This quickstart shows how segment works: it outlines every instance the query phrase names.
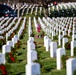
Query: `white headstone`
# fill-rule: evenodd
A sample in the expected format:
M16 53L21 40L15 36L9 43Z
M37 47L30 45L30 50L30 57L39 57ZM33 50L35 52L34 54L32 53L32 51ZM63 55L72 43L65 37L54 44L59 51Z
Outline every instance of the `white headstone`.
M74 47L76 47L76 41L71 41L71 56L74 56Z
M35 44L33 43L28 43L27 48L28 51L33 50L35 50Z
M0 53L0 64L5 64L5 54Z
M33 40L29 39L27 42L27 44L35 42Z
M60 70L62 67L61 56L64 55L65 55L65 49L61 48L58 48L57 51L57 70Z
M15 37L18 41L19 40L18 35L14 35L14 39Z
M13 46L13 48L18 41L18 39L16 38L12 38Z
M27 64L26 67L26 74L24 75L40 75L40 64L36 63L30 63L32 64Z
M69 28L68 32L68 36L70 36L71 30Z
M61 40L63 37L64 36L60 35L58 37L58 41L59 47L61 44Z
M34 37L29 37L29 40L32 40L34 43Z
M66 34L66 31L63 31L63 36L67 35Z
M11 47L8 45L3 45L2 48L2 53L4 54L10 52L11 52Z
M52 39L53 41L53 37L56 35L54 31L52 31Z
M57 46L57 42L51 42L50 45L50 57L54 58L55 56L56 58L56 54Z
M47 38L49 39L46 39L46 51L49 51L51 39Z
M73 42L75 38L76 40L76 34L73 34L72 36L72 40Z
M8 46L13 47L13 42L11 41L7 41L7 45L10 45Z
M74 71L75 69L76 71L76 58L71 58L67 60L66 63L66 75L73 75Z
M31 51L27 52L27 62L28 64L34 62L32 61L37 60L37 51L33 50L29 50Z
M16 41L13 37L12 40L12 41L14 44L17 43L17 39Z
M65 48L65 43L68 42L68 38L63 38L62 43L63 48Z
M48 36L44 36L44 47L46 47L46 41L48 38Z

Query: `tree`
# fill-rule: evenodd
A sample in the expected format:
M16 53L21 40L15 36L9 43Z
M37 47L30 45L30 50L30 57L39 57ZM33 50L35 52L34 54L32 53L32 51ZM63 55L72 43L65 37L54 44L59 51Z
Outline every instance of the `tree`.
M25 3L23 2L30 3L39 4L39 7L43 7L45 10L44 16L47 17L48 15L48 10L49 6L47 6L51 3L55 4L53 3L56 2L54 3L59 2L73 2L71 1L75 2L76 0L0 0L0 2L3 2L1 3L6 2L10 2L8 1L12 2L13 1L17 3L22 3L20 2Z

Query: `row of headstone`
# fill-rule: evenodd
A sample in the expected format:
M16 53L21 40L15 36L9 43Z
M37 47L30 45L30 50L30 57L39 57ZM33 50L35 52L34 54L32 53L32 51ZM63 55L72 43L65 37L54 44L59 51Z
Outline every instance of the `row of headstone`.
M63 9L64 6L64 9L67 9L70 8L68 9L72 8L70 7L75 8L76 3L72 2L73 3L68 2L70 3L61 3L56 6L56 10Z
M37 21L35 17L34 18L34 22L35 28L38 33L40 33L41 29L41 25L37 23Z
M38 9L38 7L36 7L35 15L37 15Z
M24 15L25 11L28 6L29 5L25 5L24 9L22 11L22 17Z
M46 27L44 23L43 23L40 17L38 17L38 20L43 31L46 33L46 29L45 31Z
M57 42L52 42L52 41L50 42L50 40L48 41L49 38L48 36L44 36L44 46L48 46L50 50L50 56L51 58L56 58L56 62L57 62L57 70L61 70L62 67L62 61L61 60L62 55L65 55L66 53L64 48L57 48ZM48 42L47 41L48 41ZM49 44L48 44L49 43Z
M15 26L11 29L12 26L15 24L15 22L17 20L17 18L14 18L14 19L13 18L9 18L8 21L6 23L9 23L13 19L13 21L9 25L4 28L3 28L3 30L1 30L1 33L2 33L2 31L6 32L7 31L7 33L6 33L6 41L8 40L8 38L11 35L11 33L13 33L14 29L16 30L20 22L19 21L21 21L22 18L19 19L18 23L16 24L16 26ZM19 29L19 31L18 31L18 41L25 27L25 23L26 21L25 20L27 19L25 17L23 23L20 29ZM4 37L3 36L0 36L0 39L4 39ZM14 40L12 36L12 40ZM14 44L13 47L14 47ZM8 31L8 30L10 30ZM7 20L7 19L6 19ZM10 29L11 29L11 30ZM5 30L5 31L4 31ZM17 42L16 42L17 43Z
M57 70L61 70L61 69L63 65L62 66L61 56L66 54L65 50L65 46L64 46L67 41L68 43L68 39L67 38L63 38L62 43L62 47L64 48L58 48L57 50L57 43L55 42L51 42L50 45L50 52L51 50L50 55L52 57L56 57L57 61ZM76 63L76 58L71 58L67 60L66 63L66 69L67 67L66 71L66 75L73 75L73 74L76 69L76 65L75 67ZM71 46L73 50L75 46L76 45L74 39L75 41L75 30L76 26L75 28L76 22L76 18L74 21L73 29L74 27L73 34L73 38L72 36L73 39L71 43ZM71 52L71 53L73 57L73 54L74 50ZM63 36L66 35L63 31ZM62 37L61 36L61 38L62 38Z
M12 19L12 17L8 19L6 23L3 24L0 28L1 29L2 29L6 26L8 26L8 24Z
M16 43L17 43L19 39L18 35L14 35L14 36L11 41L7 41L6 45L3 45L2 48L2 53L0 53L0 64L5 64L6 63L5 54L9 52L11 52L11 47L13 47L14 48ZM20 29L21 33L23 30L25 25L25 21L26 19L25 17L21 28Z
M33 37L29 37L29 40L27 42L27 64L25 68L26 68L26 74L24 75L40 75L40 64L33 61L37 60L37 51L35 49L34 38Z
M73 31L71 44L71 56L74 56L74 47L76 47L76 18L74 18L73 27Z
M31 36L32 32L31 20L31 17L29 17L29 23L28 32L29 38Z
M66 32L65 31L60 30L60 25L59 25L59 36L58 36L58 44L60 46L61 45L61 40L62 40L62 47L65 48L65 43L68 42L68 38L64 38L64 36L66 36ZM73 19L71 17L69 21ZM62 33L63 35L60 34L61 31L62 31ZM75 39L75 36L74 36L74 39ZM62 27L62 28L64 28ZM58 29L56 28L56 29ZM67 27L67 26L66 26ZM72 28L72 27L71 27ZM68 30L68 29L67 29ZM55 31L54 32L55 32ZM68 32L69 32L69 31ZM70 35L69 35L70 36ZM72 46L73 47L73 46Z
M29 37L29 39L27 43L27 63L31 63L35 60L37 60L37 53L35 49L34 38L33 37Z
M48 38L44 41L45 44L44 45L46 47L46 51L49 51L49 47L50 47L50 51L53 51L49 53L52 53L51 55L54 57L57 57L57 66L58 66L57 69L59 69L60 71L61 67L62 67L62 64L61 64L61 56L64 54L65 55L66 53L65 53L64 45L66 42L68 42L68 39L67 38L63 38L63 45L62 46L63 48L61 48L57 50L57 46L54 48L54 45L58 45L55 42L50 42L50 40L49 37L47 36ZM31 57L32 53L34 54L34 53L36 54L35 52L37 51L32 51L35 50L35 47L32 41L32 43L29 43L29 47L28 47L28 50L29 52L28 52L29 54L28 54L29 59L32 59L33 57ZM13 37L12 41L13 41L14 44L17 43L18 37L17 35ZM45 27L45 24L43 24L41 19L38 20L40 21L41 24L41 26L44 31L45 29L43 29ZM72 40L74 45L73 46L71 45L72 47L75 48L73 47L75 45L75 41L74 40ZM73 28L74 28L73 32L75 31L75 28L74 27L75 27L75 22ZM8 47L5 46L3 47L4 50L4 47L6 47L6 50ZM65 35L65 33L63 32L63 35ZM2 52L5 53L5 50ZM73 35L76 35L73 33ZM30 21L29 23L31 23ZM33 39L32 37L31 39ZM58 51L56 52L56 50ZM55 21L57 21L55 20ZM48 43L46 44L46 43ZM53 29L54 30L54 29ZM46 32L46 31L45 31ZM30 39L30 38L29 38ZM34 41L34 40L33 40ZM8 49L9 50L9 49ZM34 53L33 53L34 52ZM35 59L35 58L34 58ZM58 61L59 60L59 61ZM58 66L59 65L59 66Z
M46 47L46 51L49 51L50 49L50 44L51 40L48 36L44 36L44 47Z
M58 35L59 32L59 35L61 35L60 33L62 32L62 35L65 36L67 34L66 32L68 31L68 34L70 36L71 29L69 28L69 30L68 30L68 27L70 27L69 25L69 23L67 23L66 18L64 18L62 19L62 22L60 21L61 18L60 19L59 18L56 18L55 20L51 19L49 17L47 19L52 24L52 26L50 26L51 27L51 29L54 33L52 33L54 36L55 34ZM56 21L55 23L54 21ZM63 21L65 21L65 23ZM67 26L66 23L67 23ZM68 20L68 18L67 19ZM70 18L70 19L72 19ZM65 27L67 27L65 28ZM69 22L70 22L70 21ZM72 24L72 23L71 23ZM66 25L66 26L65 25ZM71 27L72 28L72 27ZM64 30L63 30L64 29Z
M60 25L56 25L57 28L56 28L59 34L59 36L58 36L58 45L60 46L61 45L61 40L62 40L62 48L65 48L65 43L68 42L68 38L63 37L66 36L66 32L65 31L63 31L63 27L62 27L62 29L61 29L61 26L63 26L64 25L64 29L65 29L65 25L64 24L60 26ZM70 22L71 21L71 23L70 26L69 25L66 25L66 28L68 26L70 27L73 22L72 20L74 19L71 17L71 18L69 18L67 17L67 18L64 18L62 17L62 18L58 18L58 20L62 19L63 21L61 21L66 23L66 22ZM40 24L43 30L44 31L46 32L46 30L45 30L45 24L43 24L42 20L39 17L38 20L40 22ZM72 50L71 50L72 52L71 52L71 55L74 52L72 51L74 47L74 46L72 46L74 44L74 45L76 45L74 44L75 43L75 40L71 46L71 48ZM53 32L54 29L53 29L54 28L54 25L50 25L50 26L52 29L49 29L52 30L52 33L55 34ZM48 22L46 22L46 20L44 20L46 24L48 24L49 25L49 23ZM73 37L75 39L75 35L73 34ZM51 20L51 22L55 22ZM53 19L55 19L54 17ZM69 23L67 23L67 24L69 24ZM62 34L60 34L62 32ZM48 18L49 19L49 18ZM57 21L57 20L56 21ZM59 21L58 22L59 22ZM66 21L66 22L65 21ZM61 24L61 23L60 24ZM59 27L59 28L58 27ZM71 27L72 28L72 27ZM57 28L58 28L58 29ZM59 30L59 31L58 30ZM74 30L75 31L75 30ZM54 31L55 32L55 31Z
M62 55L66 55L65 49L63 48L58 48L57 50L57 43L55 42L51 42L50 45L50 57L55 58L56 58L57 68L57 70L61 70L63 66L62 63L61 59ZM76 63L76 58L71 58L67 60L66 63L66 75L73 75L73 74L76 69L76 65L75 67ZM45 35L44 38L46 37Z
M1 17L0 20L1 21L5 18L3 17Z
M17 29L21 21L22 17L20 17L18 21L14 27L9 31L8 32L7 34L6 32L6 41L7 41L9 36Z
M30 5L27 10L26 14L28 14L30 9L31 9L32 5Z
M33 14L33 13L35 6L34 4L31 10L31 14Z
M26 17L25 17L21 27L18 32L18 38L20 38L20 36L21 36L26 24Z
M66 42L68 42L68 38L63 38L63 36L65 36L66 34L65 31L62 31L63 33L62 34L63 36L60 37L63 38L62 40L62 48L59 48L57 49L57 43L56 42L50 42L50 41L48 41L49 40L49 37L48 36L44 36L44 46L46 47L46 51L49 51L49 48L48 47L50 47L50 55L51 57L56 57L57 61L56 61L57 62L57 70L61 70L62 67L63 65L62 65L61 57L62 57L62 55L65 55L67 53L65 52L65 46L64 46ZM44 31L45 24L43 24L42 20L40 18L38 18L39 22L40 22L41 26ZM74 68L76 68L75 66L74 68L69 68L73 72L75 70ZM69 21L68 20L66 22L68 21L68 22L73 19L70 19ZM64 25L64 28L65 28L65 25ZM57 24L56 26L58 26ZM45 32L47 31L45 30ZM73 30L74 32L75 30ZM66 72L68 72L67 70ZM57 20L54 20L57 21ZM75 28L75 25L74 25ZM53 28L54 31L54 28ZM74 69L74 70L71 69ZM68 18L67 18L68 19ZM65 21L64 21L65 22ZM61 24L61 23L60 23ZM55 26L55 25L54 26ZM63 26L63 25L62 25ZM52 26L53 27L53 26ZM67 26L66 26L67 27ZM60 33L60 32L59 33ZM73 34L74 35L74 34ZM75 41L74 41L75 42ZM33 46L32 46L33 47ZM72 66L73 66L73 65Z
M8 23L14 18L10 17L12 18L6 19L8 20L4 19L0 22L2 22L1 25L3 26L0 26L0 31L5 31L6 29L6 28L4 29L5 26L7 26L7 30L8 32ZM6 23L2 25L3 21L4 22L7 21ZM16 19L16 18L15 17L15 19ZM13 21L14 21L14 20L13 19ZM10 22L10 24L11 24L11 23Z
M57 49L57 47L55 47L57 44L56 42L51 42L51 47L53 47L53 48L50 49L52 50L51 53L52 53L52 51L55 51L53 52L54 55L57 58L57 70L61 70L62 66L61 56L67 54L65 53L65 49L64 48L59 48ZM67 69L66 70L67 75L73 75L74 70L76 70L76 66L74 64L76 64L76 59L71 58L66 61L66 67ZM35 74L36 75L35 73L38 73L40 71L38 69L39 66L37 66L38 64L34 63L26 65L26 72L27 72L27 74L29 74L29 75L34 75ZM35 71L35 73L34 73L34 70L33 70L34 65L36 65L37 67L36 68L37 70ZM29 73L28 70L30 70ZM34 46L32 45L33 48ZM56 54L57 51L57 54ZM56 51L56 50L58 50ZM31 68L29 69L29 68ZM32 38L31 38L32 39ZM31 42L32 42L32 41ZM54 47L55 47L55 48ZM52 50L53 49L53 50Z
M17 35L15 35L12 39L12 41L7 41L6 45L3 45L2 48L2 53L0 53L0 64L5 64L6 63L5 54L11 52L11 47L13 47L13 49L15 45L18 41L19 40Z
M7 20L10 18L8 17L4 18L3 18L0 23L0 26Z
M14 36L11 41L7 41L6 45L3 45L2 48L2 53L0 53L0 64L5 64L6 63L5 54L9 52L11 52L11 47L13 47L13 49L15 45L18 41L19 40L18 35L14 35ZM25 25L25 18L24 21L22 22L24 22L21 28L22 31ZM12 21L14 22L16 19L16 18ZM19 19L19 21L20 21L20 20Z
M9 19L6 23L2 25L2 27L1 27L1 32L2 34L5 32L9 30L9 27L12 23L8 27L7 26L10 21L12 20L12 18ZM6 27L5 26L6 26ZM5 27L5 28L4 28ZM11 28L11 27L10 27Z
M22 7L20 7L20 12L22 10L22 13L21 14L23 15L25 12L24 11L26 11L26 14L31 13L32 14L34 12L34 9L35 9L35 15L36 15L40 13L40 16L42 12L45 13L45 8L44 11L43 10L42 4L41 7L38 7L39 5L38 4L31 4L30 6L29 4L24 4L24 5L22 5ZM54 11L57 10L57 11L62 10L64 8L64 9L68 9L68 8L71 9L72 8L75 9L76 3L75 2L71 2L71 3L59 3L55 7L52 2L52 3L48 5L49 8L48 8L49 16L51 14L51 11ZM40 12L38 13L38 12ZM39 11L38 11L39 10Z
M44 22L46 26L46 33L50 38L50 34L52 34L52 39L53 41L53 37L57 34L55 34L55 31L53 31L53 28L44 16L42 19Z
M38 25L35 17L34 18L34 23L36 31L37 31L37 29Z
M68 43L68 39L67 38L63 38L62 43L62 47L64 48L61 48L57 49L57 43L55 42L51 42L50 45L50 56L52 57L56 57L57 59L57 70L61 70L62 66L61 56L66 54L65 51L65 46L64 46L67 41ZM76 59L70 58L72 59L68 59L66 65L67 69L66 70L66 74L69 75L73 75L74 70L76 70L76 66L73 64L76 64ZM47 36L44 36L44 46L48 43L46 42L45 44L45 41L47 41L48 37L49 36L45 37ZM66 35L64 31L63 33L63 36ZM74 40L74 44L75 46L75 42ZM62 38L61 36L60 40ZM74 48L73 45L72 47ZM69 65L70 63L70 67ZM74 26L75 28L75 25ZM74 29L74 31L75 31L75 30ZM75 37L74 38L75 40ZM46 37L46 40L45 39Z
M5 54L11 52L11 47L13 47L14 48L16 43L17 43L19 39L18 35L14 35L14 36L11 41L7 41L7 43L6 44L2 46L2 53L0 53L0 64L5 64L6 63ZM23 30L25 26L26 18L24 18L22 25L19 31L18 33L19 35L20 36L22 35L20 34L19 33L20 32L21 34ZM30 54L32 57L33 53L35 52L31 53L33 52L29 52L32 54ZM12 21L13 23L16 19L15 17L14 20ZM18 25L20 23L17 23L17 27ZM36 66L40 67L38 65L38 64ZM19 21L21 20L20 18ZM2 38L1 35L0 37ZM37 55L37 54L36 53L36 55ZM31 58L31 57L30 56L30 58ZM30 69L30 71L31 71L31 70Z

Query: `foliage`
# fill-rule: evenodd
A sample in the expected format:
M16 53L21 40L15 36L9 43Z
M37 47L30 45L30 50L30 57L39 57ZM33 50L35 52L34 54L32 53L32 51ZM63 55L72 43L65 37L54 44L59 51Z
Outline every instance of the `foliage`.
M41 71L46 73L50 71L51 69L51 67L49 66L42 66Z
M58 36L53 36L54 41L55 40L58 40Z
M37 60L32 61L38 63L40 62Z
M0 39L0 49L2 46L3 45L6 43L5 39Z
M38 34L36 37L37 38L43 38L44 36L44 32L42 31L39 33Z
M60 9L59 11L55 9L54 11L51 11L51 13L50 17L75 17L76 16L76 12L75 14L76 10L74 8L68 9L62 8L64 9Z
M34 37L34 33L33 32L30 36L30 37Z
M41 35L42 39L44 36L44 32L42 30Z
M62 32L60 32L60 35L62 35Z
M68 58L68 56L66 55L62 55L61 60L62 60L62 64L65 69L66 66L66 61Z
M11 39L14 37L15 33L12 33L10 36Z
M76 38L73 39L76 40Z
M64 35L64 38L68 38L68 35Z
M22 35L21 33L20 39L23 39L23 36L25 32L25 30L23 30ZM25 28L26 30L26 25Z
M76 47L74 47L74 55L76 55Z
M76 70L75 68L73 75L76 75Z
M3 44L3 42L0 38L0 48Z
M16 48L14 49L20 48L21 43L18 39L17 43L16 43L14 48Z
M65 45L65 49L68 50L71 48L70 42L66 42Z
M70 35L72 35L72 32L70 32Z
M16 60L13 53L9 52L10 53L6 53L5 55L6 59L6 62L12 63L16 62Z
M0 74L3 75L8 75L7 72L5 65L1 64L0 67Z

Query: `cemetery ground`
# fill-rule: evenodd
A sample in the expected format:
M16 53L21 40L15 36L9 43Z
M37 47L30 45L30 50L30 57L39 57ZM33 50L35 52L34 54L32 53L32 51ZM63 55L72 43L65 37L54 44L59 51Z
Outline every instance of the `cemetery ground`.
M38 34L35 30L34 24L32 20L32 25L33 29L32 27L33 31L34 35L35 35L34 38L37 45L36 50L37 50L38 58L38 62L40 63L41 69L41 75L66 75L66 69L64 68L62 68L59 72L56 68L56 58L51 58L50 56L50 52L46 52L46 50L44 46L43 45L43 38L35 38L36 35ZM6 63L6 67L7 69L8 75L25 75L25 70L26 72L25 67L27 63L27 47L28 33L28 16L27 18L26 25L26 29L24 30L24 34L22 35L23 37L24 38L20 39L21 45L19 49L17 48L16 52L17 50L16 58L17 56L17 60L16 63ZM66 50L67 55L70 57L70 50ZM69 41L71 41L70 37L71 38L70 36ZM57 41L55 38L54 41Z
M7 19L3 17L4 18L0 18L0 35L4 37L0 40L0 51L2 55L0 57L1 57L0 62L1 63L0 68L0 75L2 75L1 73L6 71L4 70L3 72L1 68L3 62L4 65L5 64L7 72L7 75L31 75L27 73L31 73L30 71L32 70L32 75L67 75L73 75L69 71L70 69L71 71L75 68L76 70L76 67L72 61L74 61L70 59L67 63L68 69L66 67L66 62L65 62L67 59L76 57L76 23L75 21L75 25L73 21L75 17L73 16L76 16L76 12L75 8L76 4L73 3L71 6L70 2L67 6L67 4L63 5L63 3L59 5L54 7L50 7L50 8L48 11L49 17L45 18L44 15L45 9L42 7L36 7L32 5L26 5L22 8L20 10L20 16L22 16L18 19L19 18L8 18L7 16ZM15 57L15 61L14 61L10 60L13 57L10 57L10 52L13 56L14 59ZM42 72L40 73L42 74L38 73L35 74L36 70L37 72L39 67L39 69ZM11 47L13 48L9 49L8 45L9 44L9 46L12 45ZM37 63L41 65L38 67L37 68ZM33 38L29 36L34 36L34 40L33 42ZM74 46L75 50L73 51L72 51ZM9 54L8 56L3 55L6 53L6 55ZM69 74L66 74L66 70L68 72ZM5 42L5 40L7 40L6 44ZM11 40L12 44L8 42L10 42ZM9 57L8 61L7 59L9 55ZM33 62L33 67L31 62ZM73 52L74 52L74 56L73 57ZM74 75L76 75L76 72L73 73L75 73ZM30 65L30 69L29 71L29 67ZM72 66L71 67L71 68L68 67ZM51 11L51 16L50 14ZM28 40L28 45L27 43ZM5 62L6 59L6 64ZM27 67L27 72L26 70ZM36 30L37 28L37 32ZM48 37L49 35L49 39ZM3 44L3 46L1 45ZM28 59L27 57L28 55ZM61 70L60 68L61 66ZM57 17L58 16L60 17ZM1 47L2 46L2 49ZM51 48L48 48L49 47ZM66 49L63 49L64 48ZM76 59L75 61L76 62ZM68 64L69 63L71 64Z

